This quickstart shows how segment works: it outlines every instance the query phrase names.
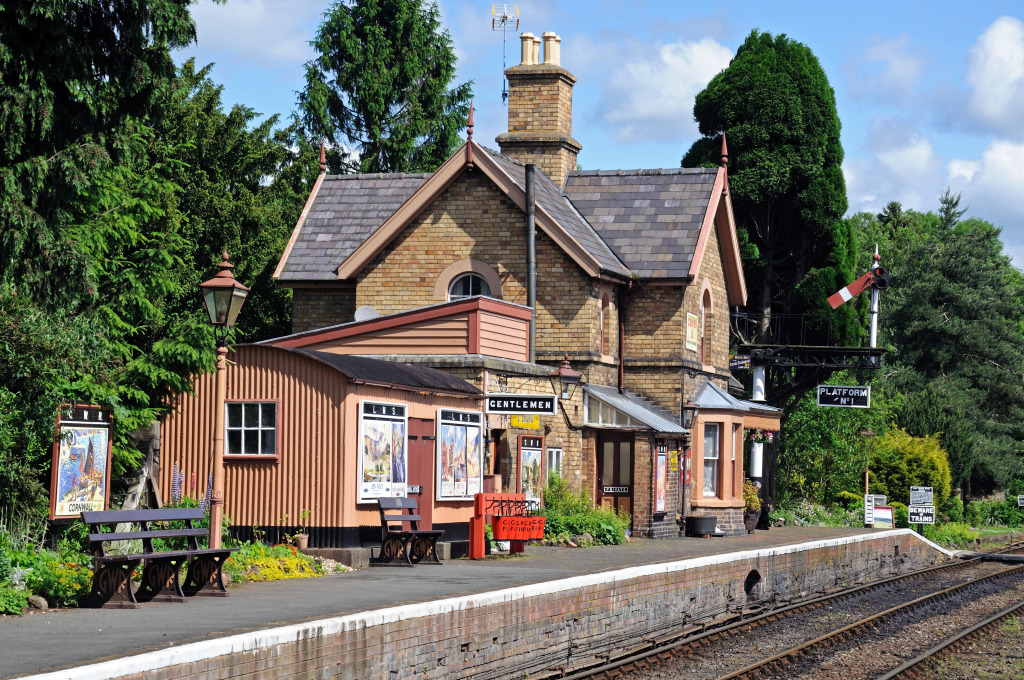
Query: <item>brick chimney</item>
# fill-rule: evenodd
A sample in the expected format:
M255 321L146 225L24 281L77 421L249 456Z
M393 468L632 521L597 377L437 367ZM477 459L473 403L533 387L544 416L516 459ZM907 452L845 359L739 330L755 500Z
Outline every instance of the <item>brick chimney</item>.
M540 40L528 32L521 35L521 63L504 71L509 84L508 115L508 132L498 136L496 140L503 154L524 163L535 163L560 188L570 170L574 170L581 146L572 136L572 89L577 79L560 64L560 38L553 32L543 33L543 63L540 63Z

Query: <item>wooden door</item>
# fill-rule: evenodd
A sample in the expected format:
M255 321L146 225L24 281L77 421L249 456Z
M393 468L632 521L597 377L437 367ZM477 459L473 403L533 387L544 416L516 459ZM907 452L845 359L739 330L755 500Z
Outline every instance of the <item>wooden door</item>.
M602 432L598 434L597 451L597 486L595 497L600 506L632 514L634 440L633 435L610 432Z
M435 496L435 421L416 418L409 418L408 484L422 486L422 495L414 495L417 499L421 518L420 529L431 529L432 512Z

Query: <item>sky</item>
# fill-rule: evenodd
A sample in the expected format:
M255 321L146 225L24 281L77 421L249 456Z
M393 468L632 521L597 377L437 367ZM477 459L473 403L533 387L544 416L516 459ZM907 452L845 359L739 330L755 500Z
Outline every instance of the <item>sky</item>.
M1002 228L1004 245L1018 267L1024 266L1024 6L1018 0L841 2L740 0L662 1L546 0L506 5L519 15L519 29L492 30L492 2L438 0L442 18L453 39L459 63L457 83L473 80L475 111L474 140L496 149L495 137L507 129L507 113L501 101L503 58L508 67L519 63L519 33L555 31L561 38L561 62L577 79L573 94L573 137L583 146L578 162L586 170L676 167L699 135L693 117L693 98L730 60L752 29L783 34L808 46L818 58L836 94L850 213L881 210L889 201L900 201L906 210L935 211L946 188L962 195L961 208ZM200 66L214 62L211 78L224 86L224 105L243 104L263 114L280 114L283 120L296 108L296 94L303 86L303 64L315 55L309 44L331 2L323 0L202 0L192 8L197 24L197 43L174 54L179 62L194 56Z

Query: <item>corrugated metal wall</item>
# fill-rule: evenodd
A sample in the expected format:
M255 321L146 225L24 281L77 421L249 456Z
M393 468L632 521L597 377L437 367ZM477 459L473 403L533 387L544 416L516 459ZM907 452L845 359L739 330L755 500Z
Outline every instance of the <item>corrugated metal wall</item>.
M480 400L425 394L377 386L349 385L342 372L304 355L268 346L241 346L229 355L227 401L277 401L277 457L235 456L225 457L225 513L236 527L281 527L293 532L303 509L311 510L308 527L317 527L324 538L311 544L336 544L334 527L380 526L375 505L355 505L358 442L358 404L361 399L408 404L408 416L435 420L438 407L479 410ZM173 402L174 410L162 423L160 487L164 502L170 502L174 464L185 476L185 494L199 499L205 492L213 451L215 375L202 375L196 382L195 396L182 395ZM465 519L446 516L446 521L467 521L473 510L468 503ZM193 474L196 480L195 489L190 488ZM272 531L269 540L278 540Z

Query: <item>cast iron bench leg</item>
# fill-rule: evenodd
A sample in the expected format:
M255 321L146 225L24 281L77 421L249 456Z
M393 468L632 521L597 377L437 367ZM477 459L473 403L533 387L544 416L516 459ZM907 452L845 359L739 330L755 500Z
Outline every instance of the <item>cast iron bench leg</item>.
M422 564L424 560L428 560L427 564L442 564L437 555L436 546L437 536L415 536L412 541L410 557L412 564Z
M185 595L180 587L179 574L181 569L187 560L184 555L174 557L158 557L146 559L142 575L142 580L136 595L137 601L160 601L185 602Z
M410 560L409 537L405 534L393 534L386 537L381 546L380 563L387 566L412 566L412 561Z
M82 607L127 608L138 608L138 603L133 592L131 583L132 575L141 562L140 559L127 561L107 562L100 564L94 574L90 595L82 603Z
M225 552L214 554L193 556L190 561L184 592L190 596L198 595L203 596L228 597L228 592L223 582L223 566L228 556Z

